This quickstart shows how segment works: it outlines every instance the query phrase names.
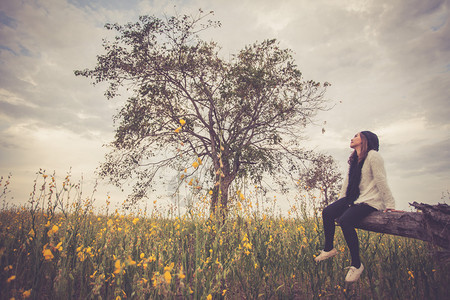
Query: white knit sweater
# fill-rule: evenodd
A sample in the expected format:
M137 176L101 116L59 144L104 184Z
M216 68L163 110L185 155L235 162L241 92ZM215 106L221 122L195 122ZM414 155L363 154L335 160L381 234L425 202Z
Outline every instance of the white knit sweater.
M360 193L359 197L355 202L355 204L360 203L365 203L379 210L390 209L395 209L395 201L388 185L384 166L384 162L380 154L374 150L370 150L366 158L361 171L361 180L359 185ZM341 197L345 197L348 184L348 174L347 174L340 193Z

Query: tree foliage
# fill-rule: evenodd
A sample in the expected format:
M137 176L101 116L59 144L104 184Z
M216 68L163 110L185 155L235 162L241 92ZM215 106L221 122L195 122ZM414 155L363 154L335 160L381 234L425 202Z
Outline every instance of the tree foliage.
M227 60L219 56L220 48L214 41L205 41L198 35L201 31L221 25L208 19L211 14L200 11L196 16L178 15L162 19L152 16L141 16L137 22L123 25L107 23L106 28L116 32L116 37L113 41L104 40L105 53L98 56L95 68L75 71L76 75L84 76L92 79L94 83L109 82L105 95L110 99L118 96L123 86L132 94L115 117L116 133L110 152L101 166L101 175L117 185L134 179L134 191L129 197L131 204L146 196L157 173L168 167L178 170L185 179L195 174L204 180L202 187L207 191L211 190L211 206L213 210L218 206L227 207L229 185L237 178L247 177L256 183L261 181L264 175L291 174L298 171L305 156L301 146L303 128L310 123L318 110L326 108L324 93L327 85L312 81L305 81L295 63L290 50L281 48L276 40L267 40L249 45Z

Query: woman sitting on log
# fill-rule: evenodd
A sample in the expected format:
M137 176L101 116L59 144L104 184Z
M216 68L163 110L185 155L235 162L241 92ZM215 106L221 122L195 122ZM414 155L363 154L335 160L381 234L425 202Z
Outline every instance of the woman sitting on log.
M327 206L322 212L325 241L324 249L314 260L318 262L335 256L338 252L333 248L333 244L335 229L335 220L337 219L340 225L350 252L351 258L351 264L350 269L345 279L346 282L354 282L358 280L364 268L359 256L359 243L355 227L355 225L371 213L378 210L390 211L395 209L395 202L386 180L386 174L383 160L378 152L379 148L379 141L377 135L369 131L362 131L354 136L351 140L350 147L354 150L349 158L348 162L350 166L348 175L344 181L340 195L346 196Z

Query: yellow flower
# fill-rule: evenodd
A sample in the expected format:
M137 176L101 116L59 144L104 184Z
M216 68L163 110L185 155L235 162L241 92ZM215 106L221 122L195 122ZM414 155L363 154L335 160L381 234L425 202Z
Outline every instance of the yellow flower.
M181 131L182 127L181 126L177 128L174 130L177 134L178 133Z
M186 122L184 119L180 119L179 122L182 126L184 126Z
M192 166L195 168L198 168L199 164L196 160L193 164L192 162Z
M134 222L132 223L136 225L138 223L139 219L138 218L134 218L132 222Z
M51 229L55 234L59 229L59 227L57 225L53 225L52 229Z
M62 242L59 242L55 248L59 251L62 251Z
M183 272L183 266L181 266L178 276L180 279L184 279L185 277L185 276Z
M5 271L11 270L13 267L12 265L9 265L5 267L4 270Z
M45 259L45 260L49 261L47 260L51 260L55 257L54 256L51 251L50 249L44 249L43 251L43 255Z
M145 254L143 253L142 254L141 252L140 257L142 260L145 256Z
M199 164L200 164L201 166L202 162L201 158L197 158Z
M225 288L222 293L222 297L223 296L225 295L227 290Z
M107 224L109 227L113 225L113 220L111 219L109 219L107 223Z
M169 284L170 284L172 276L171 275L169 271L165 271L164 276L165 281Z
M17 276L13 275L7 279L7 283L8 283L16 279L16 277Z
M212 300L212 295L210 294L205 298L208 300Z
M172 277L170 273L172 270L174 266L174 265L173 261L172 263L164 268L165 273L164 273L163 277L164 276L165 281L169 284L170 284Z
M26 298L30 297L31 293L31 290L33 289L29 289L29 290L24 291L22 295L24 297L22 298Z
M136 265L136 261L132 260L131 256L128 256L128 265Z
M115 269L114 274L117 274L121 272L122 268L121 262L119 258L117 261L116 259L115 265Z

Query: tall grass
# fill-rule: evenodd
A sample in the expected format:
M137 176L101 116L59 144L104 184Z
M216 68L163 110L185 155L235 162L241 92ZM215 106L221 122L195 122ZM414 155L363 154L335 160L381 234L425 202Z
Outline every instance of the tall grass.
M102 214L94 212L92 198L82 196L79 185L71 183L68 176L58 190L54 177L40 174L28 205L18 208L4 207L0 213L0 283L1 299L15 298L54 299L288 299L442 299L448 296L449 267L433 259L430 246L420 241L363 231L359 231L362 260L366 269L357 284L344 285L345 267L349 266L349 254L341 233L337 229L336 244L340 254L331 260L316 264L313 259L323 245L322 221L316 212L308 214L303 207L286 219L268 209L256 213L249 209L251 200L242 196L235 199L225 223L207 214L207 197L199 199L190 212L178 217L168 215L156 210L125 215L111 210L107 201Z

